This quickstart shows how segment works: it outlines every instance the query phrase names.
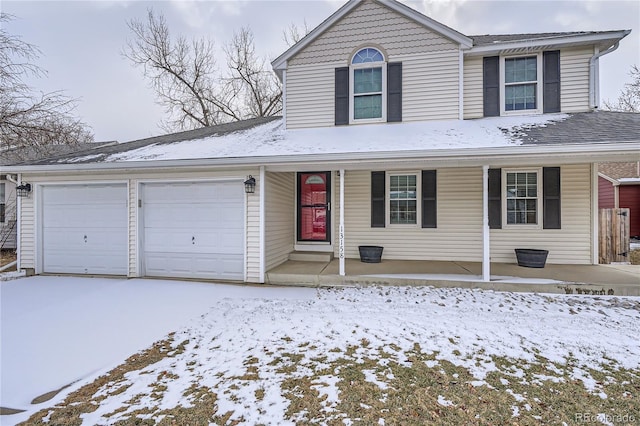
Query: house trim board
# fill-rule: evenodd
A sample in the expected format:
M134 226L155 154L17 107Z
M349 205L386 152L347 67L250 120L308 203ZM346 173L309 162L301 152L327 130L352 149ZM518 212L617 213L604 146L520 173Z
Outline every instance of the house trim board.
M9 166L5 168L7 172L44 172L64 174L73 171L150 169L165 170L169 168L189 167L189 171L198 171L198 168L206 169L217 167L221 169L265 165L269 171L295 171L310 165L311 170L326 169L326 164L332 164L334 171L340 165L348 165L350 169L366 169L378 164L389 164L390 160L409 161L428 161L440 162L439 166L481 166L488 161L494 166L509 164L516 166L526 164L572 164L599 161L629 161L629 158L638 158L640 151L640 142L622 142L610 141L605 143L587 144L520 145L497 147L460 149L387 151L377 151L346 153L279 155L264 157L242 157L180 160L116 162L102 163Z

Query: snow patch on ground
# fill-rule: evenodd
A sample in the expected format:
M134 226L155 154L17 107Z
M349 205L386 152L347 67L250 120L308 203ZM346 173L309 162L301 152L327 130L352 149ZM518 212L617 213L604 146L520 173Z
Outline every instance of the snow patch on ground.
M141 369L127 373L121 385L124 390L99 402L95 411L83 415L84 425L104 423L102 416L124 406L128 409L110 417L110 423L126 419L126 413L137 409L188 406L191 402L184 392L193 385L207 387L216 393L218 413L233 412L228 422L243 418L244 424L289 424L284 417L289 402L280 384L287 379L308 376L315 366L310 360L326 357L321 364L343 359L348 348L354 348L351 357L357 360L378 359L381 348L395 362L410 364L408 355L418 344L422 352L467 369L473 375L472 386L487 386L485 379L488 373L497 370L492 355L536 363L538 355L563 366L571 359L573 378L582 380L587 389L598 395L601 391L586 369L595 368L606 358L622 367L636 369L640 367L640 347L636 344L640 330L640 311L635 307L629 308L625 298L511 293L451 288L411 287L376 287L339 289L281 289L270 287L243 287L141 280L119 281L113 287L98 280L84 280L75 305L66 279L44 278L37 291L60 299L69 323L63 326L59 323L50 324L38 315L45 296L22 316L7 302L11 314L5 313L5 293L3 297L3 373L20 364L16 355L5 361L5 314L13 319L10 329L13 338L51 335L52 340L79 343L65 350L63 365L54 365L47 356L38 357L44 375L50 369L62 368L74 372L69 377L80 380L67 393L94 379L99 373L74 371L75 364L93 351L101 339L86 340L73 323L89 323L101 333L115 327L127 331L124 336L136 337L134 348L139 349L172 328L176 329L174 346L183 345L184 351ZM340 399L335 370L314 381L311 385L327 398L323 409L329 413ZM128 404L137 394L151 395L158 378L161 374L177 377L161 383L167 387L159 400L148 397ZM111 354L101 365L118 362L128 356L117 350L125 345L111 341L104 350ZM238 385L237 377L247 374L248 359L260 374L259 380L245 380ZM98 305L84 311L77 301L87 302L82 292L95 292L91 300L99 300ZM147 328L164 317L177 317L152 333ZM369 371L366 379L380 386L383 377ZM40 331L31 328L29 315L38 316ZM128 317L127 326L111 323L122 315ZM35 291L33 282L24 289L25 294ZM11 396L8 401L25 402L25 394L21 399ZM258 389L264 390L264 399L255 396ZM11 382L14 390L19 388L18 382ZM519 370L515 368L512 375L518 378ZM29 298L21 301L29 308ZM58 313L61 306L51 303ZM49 403L58 402L64 394ZM11 291L23 292L15 286Z

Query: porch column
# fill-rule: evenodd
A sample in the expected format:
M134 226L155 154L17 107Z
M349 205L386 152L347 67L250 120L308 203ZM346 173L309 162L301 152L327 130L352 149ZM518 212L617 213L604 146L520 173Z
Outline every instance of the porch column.
M344 180L345 172L344 168L339 170L340 182L340 204L339 227L339 276L345 276L345 264L344 241Z
M490 234L488 212L488 174L489 166L487 165L482 166L483 176L482 182L483 188L483 199L482 228L483 246L482 277L483 281L488 282L490 281Z
M260 166L259 179L259 253L259 283L265 283L265 278L266 272L265 268L266 262L266 255L265 234L266 220L265 215L266 210L265 206L266 200L266 177L265 166Z

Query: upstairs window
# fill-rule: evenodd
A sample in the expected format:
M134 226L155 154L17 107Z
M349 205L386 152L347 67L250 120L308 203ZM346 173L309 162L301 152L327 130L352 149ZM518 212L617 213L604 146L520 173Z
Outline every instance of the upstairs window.
M503 94L502 110L507 113L512 112L538 112L540 105L541 94L540 90L542 86L540 79L542 74L540 70L540 55L534 55L525 57L503 58L502 77L504 89Z
M386 120L386 74L387 68L384 56L379 50L372 48L365 48L358 51L353 57L351 63L350 95L352 99L350 113L350 122L359 122L382 121Z

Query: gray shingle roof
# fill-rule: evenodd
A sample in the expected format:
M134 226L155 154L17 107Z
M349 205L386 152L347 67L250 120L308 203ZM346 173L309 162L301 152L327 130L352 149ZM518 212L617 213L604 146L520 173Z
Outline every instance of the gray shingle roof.
M167 144L189 140L200 139L211 136L218 136L244 130L282 118L275 116L273 117L263 117L228 123L175 133L153 137L96 148L86 152L73 152L73 156L65 155L57 155L35 161L22 162L18 164L42 165L64 163L66 159L74 159L79 158L82 154L86 154L86 158L82 160L73 162L77 164L99 162L108 155L126 152L150 145L156 145Z
M511 34L493 35L489 34L485 35L477 35L469 36L473 41L475 47L489 45L493 45L499 43L510 43L522 41L538 40L551 39L563 37L580 36L610 34L619 33L618 29L613 31L589 31L567 32L532 33L526 34Z
M589 112L572 114L565 120L556 122L543 127L535 127L523 130L520 138L524 144L533 144L537 145L560 144L622 142L640 142L640 113L633 113L602 111Z
M115 145L118 141L107 141L105 142L75 143L71 144L51 145L15 148L0 151L0 164L5 166L26 163L32 164L38 161L53 157L65 156L71 154L75 154L94 150L109 145Z

